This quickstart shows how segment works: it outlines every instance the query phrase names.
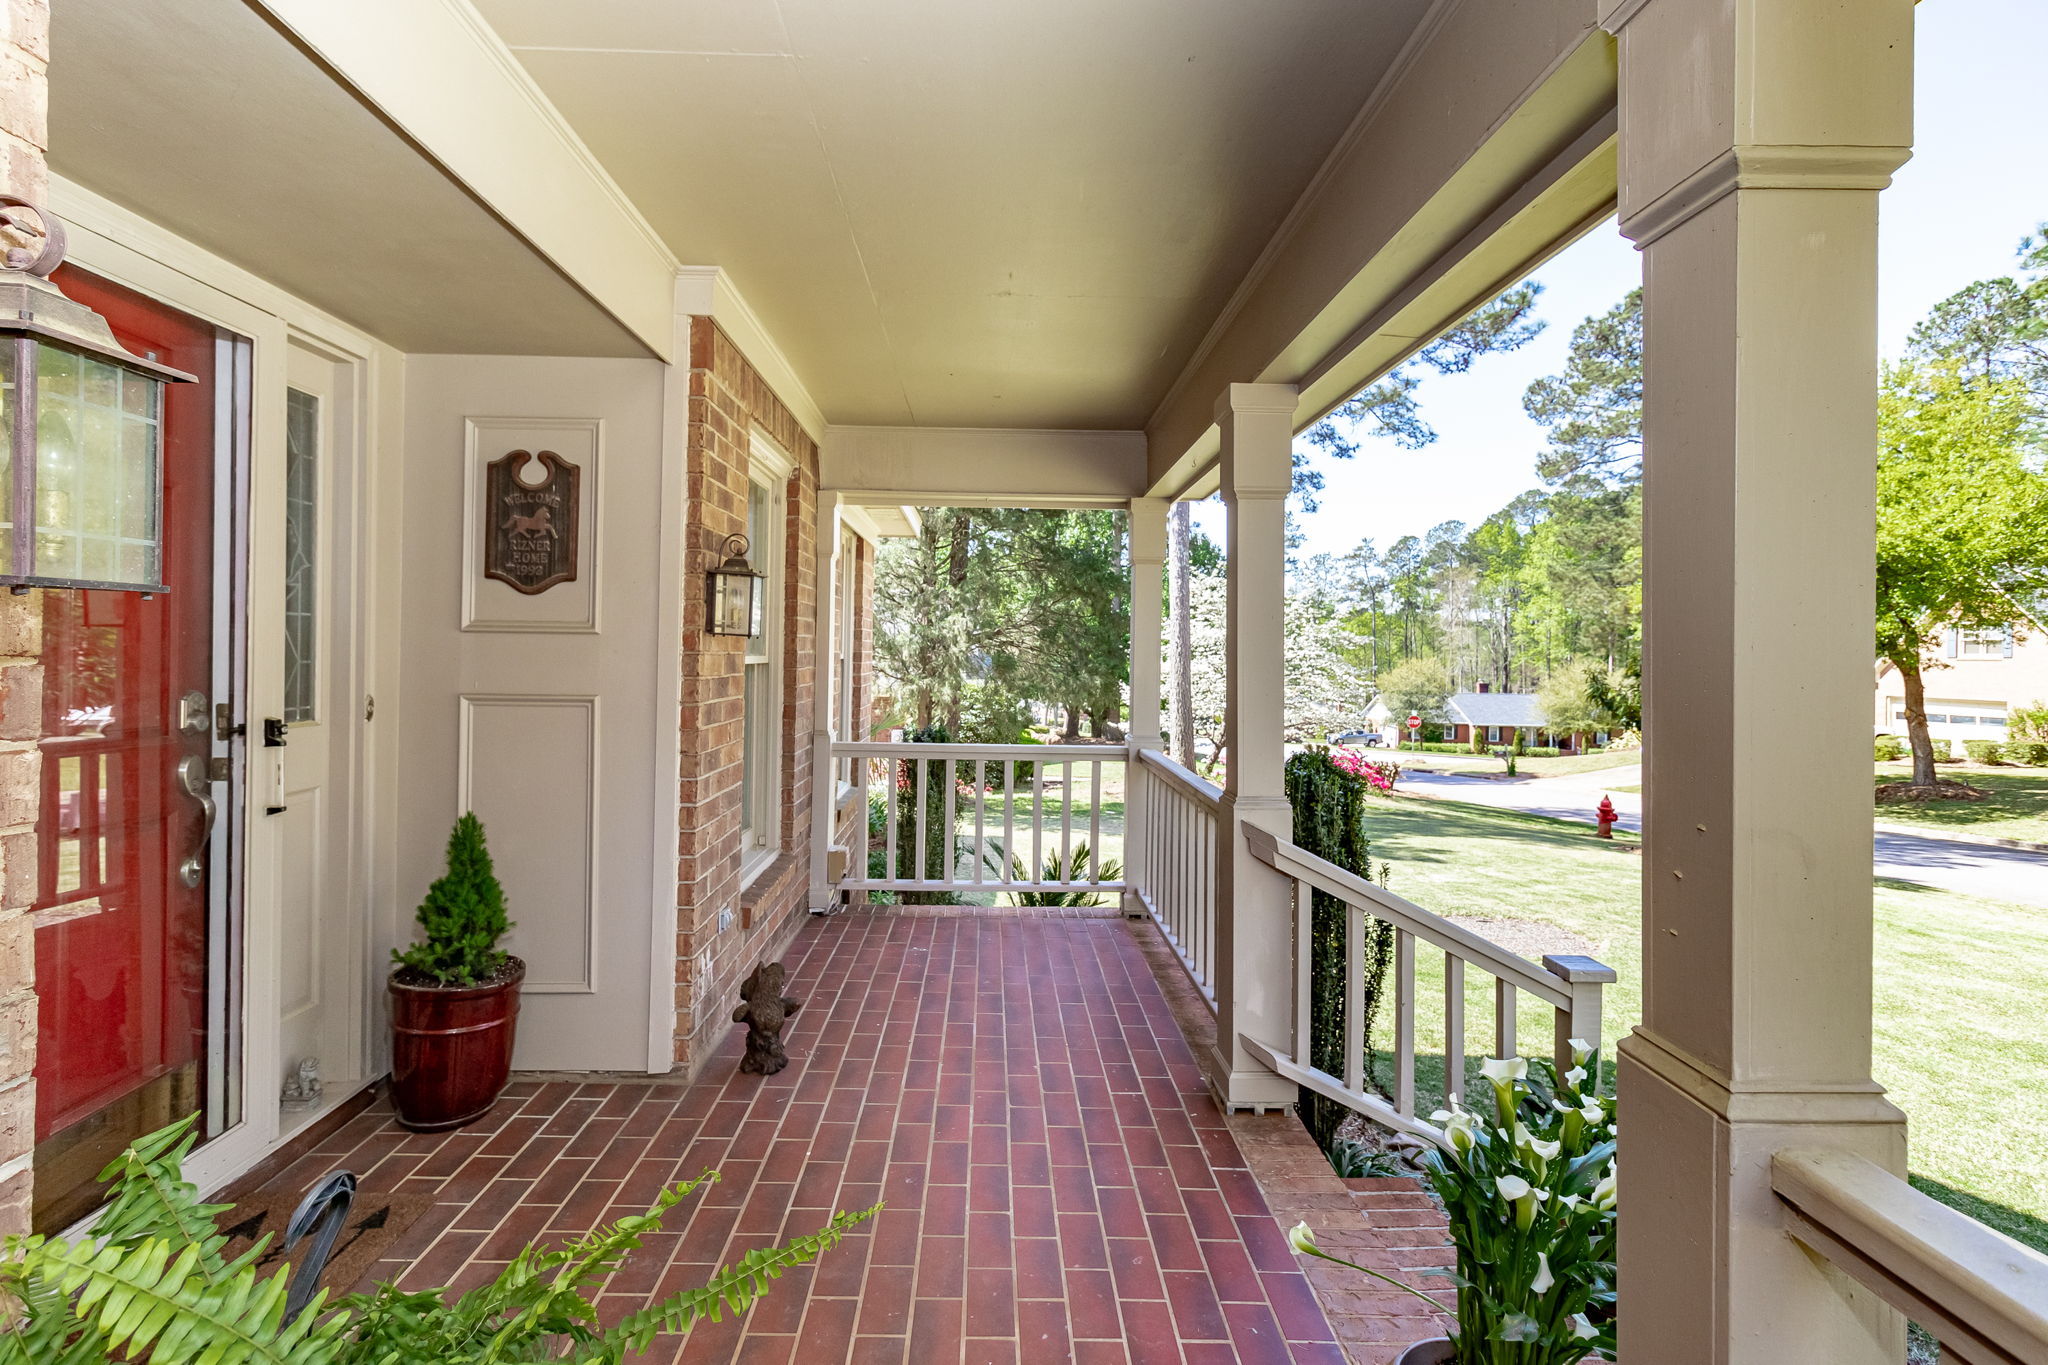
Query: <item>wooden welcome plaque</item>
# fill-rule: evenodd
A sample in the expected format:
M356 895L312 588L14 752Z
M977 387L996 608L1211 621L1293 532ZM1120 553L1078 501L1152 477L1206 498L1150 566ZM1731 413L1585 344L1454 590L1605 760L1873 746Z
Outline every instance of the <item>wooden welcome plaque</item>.
M520 593L533 595L578 577L579 469L552 451L542 450L537 457L544 476L538 483L530 483L520 475L535 455L521 448L487 464L485 500L485 577L506 583Z

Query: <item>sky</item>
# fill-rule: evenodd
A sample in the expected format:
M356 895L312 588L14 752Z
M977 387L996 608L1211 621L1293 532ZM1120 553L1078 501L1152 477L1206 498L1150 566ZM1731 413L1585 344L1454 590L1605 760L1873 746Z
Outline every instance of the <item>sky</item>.
M1898 355L1911 328L1931 306L1974 280L2011 272L2018 241L2048 219L2048 151L2040 137L2039 89L2048 55L2048 0L1923 0L1917 9L1915 153L1880 199L1880 346L1886 357ZM1637 253L1609 222L1535 272L1546 288L1538 312L1549 324L1541 336L1517 352L1482 358L1463 376L1426 375L1418 394L1422 415L1440 433L1437 443L1416 453L1368 437L1352 461L1317 460L1328 482L1318 513L1298 516L1305 555L1346 553L1367 537L1380 549L1450 519L1476 524L1537 482L1533 465L1544 434L1521 410L1521 396L1531 381L1562 369L1574 325L1613 306L1641 280ZM1225 529L1220 504L1197 508L1197 524L1220 540Z

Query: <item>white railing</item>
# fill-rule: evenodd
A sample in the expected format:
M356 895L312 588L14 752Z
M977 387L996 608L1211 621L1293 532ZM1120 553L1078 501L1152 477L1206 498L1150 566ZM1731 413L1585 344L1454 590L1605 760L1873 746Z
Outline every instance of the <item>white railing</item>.
M1217 908L1215 866L1220 788L1156 751L1141 750L1131 768L1129 803L1134 816L1129 875L1137 902L1155 922L1195 986L1214 1010Z
M1600 1038L1602 986L1617 979L1613 970L1586 956L1546 956L1539 966L1253 825L1244 828L1250 854L1293 881L1296 974L1293 1040L1284 1044L1243 1035L1242 1043L1278 1073L1349 1106L1386 1127L1433 1141L1442 1140L1439 1128L1417 1116L1417 942L1443 952L1443 1074L1448 1092L1463 1095L1467 1055L1465 970L1469 966L1494 977L1494 1056L1516 1056L1518 993L1527 992L1555 1008L1554 1050L1560 1066L1571 1066L1570 1040ZM1369 918L1390 924L1394 937L1392 972L1395 987L1392 1102L1382 1097L1367 1074L1364 1010L1346 1009L1345 1075L1334 1075L1308 1064L1313 891L1334 896L1346 906L1346 1001L1362 1000Z
M1118 856L1124 842L1123 782L1128 756L1124 748L1098 745L998 745L843 742L833 744L834 758L850 760L856 802L855 839L840 889L852 892L932 893L958 897L1003 893L1116 897L1126 890Z
M1773 1157L1773 1189L1786 1207L1792 1236L1925 1328L1940 1342L1945 1365L2048 1365L2048 1258L1912 1188L1907 1182L1858 1154L1829 1150L1789 1150Z

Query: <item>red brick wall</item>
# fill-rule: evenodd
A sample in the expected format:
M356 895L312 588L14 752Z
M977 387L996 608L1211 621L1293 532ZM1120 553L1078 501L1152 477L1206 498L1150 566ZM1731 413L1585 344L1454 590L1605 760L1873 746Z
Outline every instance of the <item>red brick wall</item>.
M729 1021L740 983L757 962L782 950L806 910L816 667L815 638L817 450L792 414L710 318L699 317L691 328L688 479L682 669L681 767L675 1059L678 1071L694 1077L719 1039L735 1026ZM787 489L787 519L782 572L780 856L744 890L740 883L744 640L707 634L704 574L722 558L725 538L745 530L752 434L756 427L796 460ZM730 927L719 929L721 911L732 912Z
M34 932L30 913L37 882L35 825L40 798L41 664L41 606L38 594L0 594L0 1234L29 1231L34 1127L37 1009L34 991ZM0 7L0 163L0 190L39 203L46 196L47 0L9 0Z

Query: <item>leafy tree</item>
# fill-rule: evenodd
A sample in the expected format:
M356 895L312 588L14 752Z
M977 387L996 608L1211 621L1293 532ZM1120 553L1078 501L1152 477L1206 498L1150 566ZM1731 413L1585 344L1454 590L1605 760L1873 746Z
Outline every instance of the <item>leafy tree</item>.
M1588 674L1587 700L1595 709L1606 714L1622 728L1640 731L1642 724L1642 683L1640 654L1632 654L1623 667L1603 672L1593 671Z
M1639 287L1604 315L1584 320L1574 331L1565 373L1535 381L1525 393L1524 408L1530 417L1550 432L1550 449L1538 458L1538 474L1553 485L1583 474L1610 483L1629 484L1640 479L1642 447L1642 292Z
M1589 732L1616 726L1616 718L1604 707L1592 700L1591 680L1596 673L1588 661L1576 660L1554 672L1537 692L1537 705L1546 727L1553 735L1570 734L1575 740Z
M2013 276L1978 281L1937 304L1909 336L1909 357L1919 364L1955 363L1964 375L1976 378L2014 379L2024 384L2037 399L2048 399L2048 223L2039 232L2023 240L2018 250L2019 273Z
M1426 723L1441 724L1448 715L1447 702L1454 688L1449 673L1440 660L1430 656L1420 656L1405 660L1382 675L1379 681L1380 692L1397 721L1404 723L1407 715L1418 714Z
M393 950L394 961L420 976L445 986L471 986L492 980L510 957L495 945L512 926L507 917L502 887L496 878L482 826L473 813L465 812L454 825L446 848L446 873L432 884L415 914L423 940L404 951Z
M1939 790L1924 706L1924 672L1942 666L1935 647L1945 631L2038 627L2042 601L2048 596L2048 481L2030 457L2025 438L2033 415L2025 384L2018 376L1972 378L1952 359L1930 365L1909 363L1888 369L1880 396L1877 476L1876 653L1901 674L1916 788Z

